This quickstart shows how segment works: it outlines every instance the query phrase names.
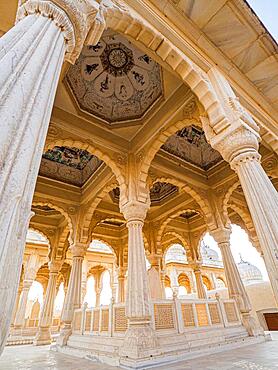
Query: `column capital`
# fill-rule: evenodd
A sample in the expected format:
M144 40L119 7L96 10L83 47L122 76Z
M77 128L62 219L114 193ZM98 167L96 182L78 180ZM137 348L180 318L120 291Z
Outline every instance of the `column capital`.
M221 246L221 244L230 244L230 240L231 230L230 228L220 228L212 231L210 231L210 234L215 240L219 245L220 248Z
M70 246L70 249L72 253L73 257L80 257L84 258L85 255L88 247L88 245L84 243L75 242L75 243Z
M143 223L146 217L147 212L150 206L149 204L144 203L137 201L129 201L121 207L121 211L123 214L128 223L132 221L139 221Z
M49 269L51 274L58 274L59 270L60 270L62 265L62 261L51 261L48 263Z
M80 1L76 0L22 0L18 9L17 16L17 21L19 21L25 17L32 14L39 15L50 18L63 33L66 45L66 60L73 64L78 57L81 51L88 33L94 24L99 8L98 2L94 0L84 0Z

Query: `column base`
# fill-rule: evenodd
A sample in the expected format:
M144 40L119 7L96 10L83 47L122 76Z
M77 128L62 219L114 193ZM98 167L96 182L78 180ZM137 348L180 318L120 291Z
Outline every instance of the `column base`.
M248 332L249 335L252 336L256 337L259 336L264 336L264 332L261 326L259 326L254 317L248 313L242 313L242 322L244 326Z
M153 351L158 348L158 343L157 338L155 332L151 326L150 322L143 322L134 322L130 323L124 339L124 344L120 352L120 356L129 358L136 359L144 358L151 355Z
M39 327L39 330L34 340L33 344L36 346L43 345L47 345L52 343L52 339L50 329L49 327Z
M67 345L68 340L71 334L72 334L72 330L71 323L67 323L65 324L64 324L63 328L61 328L60 334L57 339L56 342L57 345L62 347Z

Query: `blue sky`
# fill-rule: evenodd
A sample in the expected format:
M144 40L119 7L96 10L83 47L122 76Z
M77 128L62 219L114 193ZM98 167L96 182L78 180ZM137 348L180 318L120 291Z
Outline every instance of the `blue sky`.
M247 0L247 1L252 8L273 37L278 43L278 0Z

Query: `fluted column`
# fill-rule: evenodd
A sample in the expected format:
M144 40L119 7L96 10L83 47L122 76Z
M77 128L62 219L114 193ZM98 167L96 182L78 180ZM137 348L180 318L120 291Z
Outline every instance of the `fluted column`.
M121 209L127 222L128 232L128 271L127 284L126 307L126 312L129 322L128 330L126 332L124 345L122 349L122 354L135 359L139 358L148 351L156 347L157 343L155 333L151 325L151 319L148 281L146 268L145 253L142 228L148 207L147 205L136 201L132 201L124 205Z
M57 284L57 279L58 273L61 267L61 262L54 261L49 263L49 278L45 297L40 315L39 322L39 327L38 332L34 341L34 345L41 345L50 344L52 340L51 339L51 327L53 318L54 304L56 294Z
M65 53L70 61L74 62L80 51L89 28L93 22L96 14L95 2L87 0L81 2L73 1L61 1L27 0L19 7L16 25L0 39L0 161L1 165L0 182L0 238L1 242L0 251L0 353L2 352L8 333L19 281L20 267L22 263L26 234L31 214L31 205L37 176L47 132L56 90Z
M79 243L72 246L71 249L73 257L72 258L72 265L68 287L62 311L61 318L63 325L61 330L60 335L57 339L57 344L61 346L66 345L68 339L72 332L71 326L75 309L81 308L81 291L82 269L82 263L86 252L87 246Z
M278 194L276 190L260 164L260 155L257 153L248 153L246 154L241 154L231 161L231 167L237 172L255 227L265 258L266 267L272 277L272 285L275 298L278 303Z
M197 294L199 299L207 299L207 293L203 282L201 270L200 268L201 264L200 263L196 263L192 265L192 266L195 277L196 282L196 286Z
M162 299L164 296L163 291L160 274L161 268L161 262L162 256L160 255L154 254L149 256L149 260L151 265L151 267L148 271L149 282L150 290L150 295L152 299Z
M220 126L215 122L210 122L214 127L213 131L209 125L208 121L204 116L202 119L207 138L214 149L218 150L226 161L230 163L231 167L237 174L245 196L261 247L265 257L267 269L273 274L274 282L274 294L278 302L277 281L278 277L278 194L272 183L268 177L260 163L261 157L258 152L260 139L259 132L259 128L256 123L247 111L243 108L227 80L217 68L212 68L208 74L222 105L223 111L223 116L220 121Z
M14 326L17 330L17 328L21 328L24 326L25 320L26 307L27 305L29 291L31 286L33 282L33 280L24 280L21 294L19 301L18 308L15 318Z
M231 232L230 229L221 229L211 232L221 251L225 274L227 282L228 290L230 298L235 299L237 303L242 316L243 323L248 331L249 335L255 336L261 333L261 328L257 326L254 318L250 314L251 309L252 309L250 301L244 286L235 262L231 251L230 244L230 236Z
M273 293L277 305L278 307L278 293L277 295L278 289L278 280L276 275L275 277L275 271L272 270L272 267L265 257L263 252L261 250L261 256L264 261L267 271L268 275L271 285Z

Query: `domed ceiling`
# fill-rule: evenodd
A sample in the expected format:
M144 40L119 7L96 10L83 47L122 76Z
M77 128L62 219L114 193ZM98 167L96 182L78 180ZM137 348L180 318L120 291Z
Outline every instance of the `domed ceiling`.
M45 176L56 180L61 181L78 186L82 186L97 170L103 162L93 155L88 152L88 151L76 148L61 146L55 146L54 148L49 150L43 154L39 172L40 176Z
M195 165L205 170L207 170L219 162L223 160L219 152L213 149L207 141L204 132L198 127L193 126L189 126L179 131L167 139L165 143L161 148L167 152L171 154Z
M160 66L151 59L148 55L141 51L121 35L113 31L107 30L99 42L96 46L85 46L80 56L75 65L71 66L66 76L66 79L72 91L81 110L94 115L104 120L111 125L118 122L134 120L142 118L151 106L163 96L163 92Z

